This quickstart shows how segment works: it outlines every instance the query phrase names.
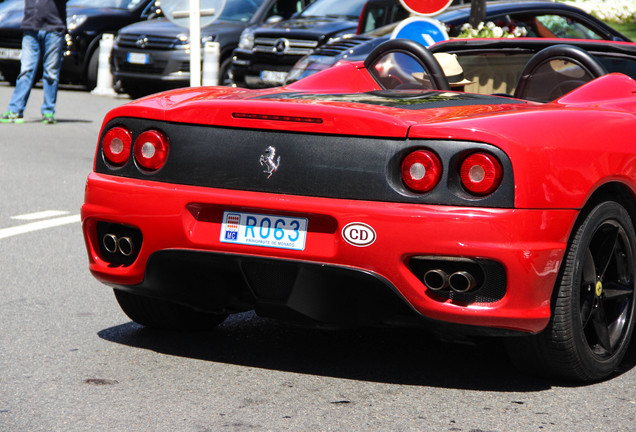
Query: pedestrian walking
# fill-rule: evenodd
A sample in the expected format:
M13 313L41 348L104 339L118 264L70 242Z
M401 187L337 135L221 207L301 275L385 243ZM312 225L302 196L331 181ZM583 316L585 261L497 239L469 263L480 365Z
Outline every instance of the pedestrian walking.
M32 88L34 84L38 67L42 58L44 100L41 109L43 124L55 124L55 110L66 28L66 6L67 0L25 0L24 17L20 26L24 32L22 41L21 68L7 111L0 115L0 123L24 123L23 114Z

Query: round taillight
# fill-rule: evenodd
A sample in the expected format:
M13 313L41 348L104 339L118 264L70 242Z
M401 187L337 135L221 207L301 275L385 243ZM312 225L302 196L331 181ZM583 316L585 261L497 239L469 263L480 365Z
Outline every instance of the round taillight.
M424 150L418 150L409 154L402 163L402 177L403 181L408 188L414 191L422 193L431 191L438 183L442 174L442 165L437 155L430 151Z
M129 160L132 141L132 136L130 131L123 127L115 127L106 132L102 143L102 147L105 159L111 164L117 166L123 166Z
M488 153L472 153L462 162L460 170L460 176L462 184L468 191L476 195L484 196L493 192L500 186L503 175L502 166L495 156Z
M167 138L162 132L155 130L149 130L142 133L136 140L134 146L134 151L135 159L139 166L147 170L155 171L162 167L166 161L168 156L168 142Z

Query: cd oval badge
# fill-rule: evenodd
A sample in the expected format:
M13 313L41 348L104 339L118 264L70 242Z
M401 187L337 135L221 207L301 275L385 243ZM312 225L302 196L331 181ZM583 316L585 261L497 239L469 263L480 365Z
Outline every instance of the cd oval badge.
M376 234L373 228L366 224L358 222L348 223L343 229L342 234L343 238L350 244L357 247L365 247L370 245L376 241Z

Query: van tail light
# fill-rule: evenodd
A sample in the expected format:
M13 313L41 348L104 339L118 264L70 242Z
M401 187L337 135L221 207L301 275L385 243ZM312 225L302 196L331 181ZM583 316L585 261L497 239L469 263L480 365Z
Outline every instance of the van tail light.
M155 130L148 130L139 135L134 144L134 153L136 162L140 167L150 171L156 171L164 165L168 156L169 146L167 137L162 132Z
M460 172L461 183L466 190L475 195L482 196L487 195L495 191L501 183L503 175L503 170L500 162L496 157L488 153L480 152L471 154L465 158L461 165Z
M439 183L442 173L442 165L437 155L431 151L425 150L418 150L409 154L403 161L401 169L403 181L408 188L416 192L423 193L429 192Z
M128 129L119 126L108 130L104 136L102 144L102 151L107 162L115 166L122 166L126 164L130 157L130 153L132 142L132 134Z

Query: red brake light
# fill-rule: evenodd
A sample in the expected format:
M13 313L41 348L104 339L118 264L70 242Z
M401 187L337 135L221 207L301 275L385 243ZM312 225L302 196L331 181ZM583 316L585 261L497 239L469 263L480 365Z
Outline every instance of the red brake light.
M492 193L500 186L503 175L502 165L494 156L488 153L472 153L461 163L460 174L462 185L471 193L482 196Z
M402 164L402 178L407 187L414 191L424 193L433 189L438 183L441 177L442 171L442 166L437 155L430 151L426 150L418 150L409 154L404 160Z
M132 141L132 137L131 133L128 129L121 127L114 127L105 134L102 144L102 150L107 161L111 164L117 166L123 166L128 160L130 156L130 152Z
M135 158L140 167L153 171L162 167L167 159L169 146L167 137L162 132L155 130L149 130L142 133L136 140L134 146L134 152Z

